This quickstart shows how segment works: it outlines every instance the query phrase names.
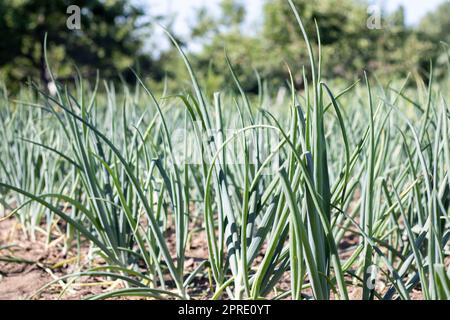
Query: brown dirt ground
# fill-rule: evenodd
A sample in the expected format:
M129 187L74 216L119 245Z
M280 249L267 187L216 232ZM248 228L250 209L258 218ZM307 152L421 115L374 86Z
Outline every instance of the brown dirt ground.
M50 243L46 245L46 238L44 234L38 232L36 241L29 240L23 232L16 219L12 218L0 222L0 293L0 300L35 299L57 299L78 300L96 294L106 292L112 288L120 288L120 282L108 282L101 278L83 277L72 283L67 291L60 295L64 284L70 281L65 279L63 283L55 284L36 295L34 293L48 283L62 276L72 273L81 271L89 264L89 260L82 258L88 255L88 243L82 244L81 253L82 260L78 265L75 250L64 253L63 235L59 234L52 235ZM208 257L204 231L199 231L192 235L186 256L185 265L185 270L193 270ZM209 299L212 295L208 279L200 274L192 282L189 294L193 299ZM175 248L175 236L169 229L167 236L169 248ZM99 264L104 263L99 258L95 263ZM5 259L14 259L15 261L5 261ZM5 245L6 249L1 249Z
M82 277L73 282L62 295L61 292L63 287L68 281L50 286L37 295L33 294L38 290L51 281L68 274L79 271L89 265L89 260L82 257L88 255L88 246L86 242L81 250L82 261L77 265L77 255L72 250L64 254L63 235L56 233L51 238L50 244L46 245L44 233L38 233L37 241L30 241L23 233L16 219L11 218L0 222L0 300L23 299L61 299L76 300L107 291L113 288L120 288L120 283L108 281L100 278ZM191 236L186 255L185 270L193 270L203 261L208 258L208 254L204 231L197 231ZM193 282L188 294L194 299L206 299L211 298L212 294L208 278L200 273ZM347 231L340 247L341 256L344 260L350 256L354 248L359 242L359 237ZM349 286L349 298L354 299L361 299L362 291L358 285ZM286 272L277 288L282 292L290 287L289 272ZM170 249L175 247L175 238L173 232L169 230L166 235ZM411 299L422 299L422 293L415 289L411 295ZM383 292L385 289L383 281L380 281L377 290ZM21 262L2 261L6 258L22 259ZM6 249L1 250L2 246L12 245ZM103 261L96 261L97 264Z
M46 289L35 297L34 293L46 284L62 276L78 271L77 256L71 251L64 255L62 237L52 237L50 243L46 245L45 236L38 233L36 241L30 241L21 230L20 226L14 218L0 222L0 247L7 246L9 247L0 251L0 300L41 299L79 299L94 294L100 294L112 284L99 279L82 277L76 282L60 297L61 288L65 284L61 282ZM83 248L81 257L87 253L87 248ZM5 259L14 259L15 261L5 261Z

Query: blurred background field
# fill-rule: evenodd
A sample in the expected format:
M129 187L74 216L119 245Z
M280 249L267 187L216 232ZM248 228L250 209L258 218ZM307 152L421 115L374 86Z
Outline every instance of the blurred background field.
M82 299L133 298L163 299L450 299L450 164L449 57L450 1L391 1L383 3L352 0L292 0L142 1L105 0L77 1L12 0L0 2L0 286L0 298ZM75 3L80 9L80 28L69 28L67 8ZM191 149L199 162L184 161L183 154Z
M263 0L168 1L140 0L75 1L14 0L0 2L0 28L2 35L0 46L0 76L12 93L29 79L40 80L44 84L50 80L43 60L43 39L47 31L49 61L58 80L71 82L77 66L84 78L94 80L98 69L102 79L132 83L135 79L129 68L133 68L154 87L163 88L165 81L172 90L183 90L188 78L181 60L159 25L167 27L185 51L208 93L229 87L231 76L226 71L225 51L229 55L246 91L256 93L259 79L272 91L277 91L288 77L287 64L295 73L295 86L302 89L301 69L308 66L307 53L301 35L296 31L296 23L290 16L288 1L278 0L267 1ZM295 4L299 10L310 35L315 33L314 21L317 20L322 37L323 79L350 83L361 77L363 70L367 70L385 82L401 79L410 72L426 80L431 60L434 66L437 79L441 79L445 73L448 50L442 42L450 42L450 1L401 1L327 0L319 1L295 0ZM74 3L81 8L81 30L69 30L66 26L67 15L66 8ZM375 28L369 28L368 23L375 23ZM314 36L312 42L317 46Z

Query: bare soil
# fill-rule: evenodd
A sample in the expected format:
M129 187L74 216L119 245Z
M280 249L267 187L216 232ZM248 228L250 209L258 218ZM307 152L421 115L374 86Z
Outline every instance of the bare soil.
M60 281L48 287L36 294L38 290L48 283L65 275L84 270L96 263L101 264L102 260L93 261L87 258L89 251L88 242L82 243L81 254L77 255L75 250L64 251L64 235L55 231L48 243L44 233L37 233L37 239L32 241L26 237L16 219L11 218L0 222L0 300L35 299L57 299L78 300L97 294L120 288L121 283L93 277L81 277L71 280ZM185 270L192 271L203 261L208 259L208 254L205 231L199 230L191 234L186 255ZM208 277L201 271L189 288L188 293L192 299L210 299L213 293ZM350 257L354 249L359 244L359 238L354 232L346 232L344 238L339 247L341 258L345 260ZM359 285L355 284L348 287L350 299L361 299L362 291ZM287 271L280 281L278 287L280 293L290 288L290 275ZM165 235L170 249L174 253L175 243L175 234L169 229ZM414 290L410 298L419 300L423 298L421 290ZM377 291L382 292L387 290L382 279L378 283ZM263 254L255 260L262 261ZM306 295L311 294L305 291ZM347 281L351 281L350 276ZM226 293L223 298L227 298ZM194 229L192 225L190 230Z
M29 240L21 230L20 226L15 219L0 221L0 300L41 299L77 299L94 294L101 293L107 286L97 279L84 277L79 280L80 284L75 283L61 296L62 287L67 281L61 282L56 285L48 287L36 296L35 292L48 283L65 275L78 271L77 255L71 251L64 255L63 237L54 238L47 244L44 235L38 233L35 241ZM83 248L81 253L86 253L88 248Z

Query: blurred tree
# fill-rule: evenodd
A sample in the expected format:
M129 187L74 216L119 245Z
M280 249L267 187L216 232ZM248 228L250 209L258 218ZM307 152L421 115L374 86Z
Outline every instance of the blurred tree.
M404 8L401 7L390 15L380 11L382 25L374 29L368 27L369 9L369 2L365 0L343 0L338 3L333 0L312 1L308 0L293 0L301 16L310 39L317 51L318 44L315 23L317 21L320 33L322 49L323 77L331 79L343 79L352 81L362 76L363 70L375 71L379 77L402 77L410 71L419 71L423 76L427 70L427 63L422 63L428 60L434 48L427 37L422 37L412 28L406 26ZM202 39L204 46L200 53L194 55L193 59L209 84L217 88L230 82L230 76L223 72L227 70L223 49L225 48L239 74L245 88L255 92L258 84L253 70L257 71L276 88L289 78L285 63L294 71L296 85L301 88L303 80L301 72L303 66L308 67L309 62L304 40L287 0L266 0L264 4L262 24L261 30L248 30L243 24L245 13L240 0L223 0L221 4L222 13L219 17L215 17L205 10L200 13L199 22L194 30L193 36ZM449 36L444 23L441 31L436 33Z
M351 0L341 0L338 6L335 1L317 1L295 0L294 3L301 17L311 41L317 47L317 40L315 22L317 21L320 33L324 66L323 71L325 77L337 77L354 76L355 69L364 68L369 57L373 54L371 44L379 30L370 33L366 26L367 16L367 7L364 2ZM303 65L308 65L307 53L303 38L288 2L282 0L266 1L264 9L265 23L264 21L263 36L271 43L268 52L272 52L276 59L275 63L279 64L285 61L296 71L301 70ZM297 74L297 83L301 82L301 75ZM272 70L277 66L271 65Z
M448 75L448 59L450 52L449 48L450 42L450 1L446 1L439 6L436 10L429 13L423 18L419 26L419 38L422 42L426 41L432 44L432 48L428 47L428 58L430 55L436 68L436 73L439 79ZM424 65L428 62L422 59L421 63ZM445 43L443 46L441 42Z
M252 67L260 58L263 49L261 40L253 34L249 34L248 30L244 30L243 23L246 16L245 6L243 0L222 0L219 2L220 14L215 16L205 8L199 10L197 14L196 25L193 26L191 36L194 41L201 43L202 47L201 51L191 56L192 60L195 65L196 69L200 71L200 75L207 90L211 93L221 87L226 83L231 84L233 83L226 63L225 52L229 55L239 74L242 78L242 82L246 90L255 91L257 84Z
M352 80L361 76L364 69L377 72L379 76L395 74L401 76L415 66L416 58L424 51L413 40L414 32L406 26L404 16L404 8L400 7L397 11L388 15L380 10L381 24L378 28L369 28L367 24L369 16L368 1L348 0L339 1L338 5L332 0L317 1L295 0L294 2L300 14L312 42L317 47L317 40L315 26L317 20L322 46L323 76L330 78L341 78ZM264 38L270 41L278 59L278 63L285 61L297 69L308 63L304 41L287 2L282 0L267 1L265 8ZM405 55L406 44L418 49Z
M425 33L429 36L436 40L445 42L450 44L450 1L446 1L439 6L436 10L429 13L423 18L419 26L419 30Z
M181 88L186 71L176 51L172 48L153 57L143 54L143 39L148 40L151 30L142 10L126 0L52 0L0 0L0 29L3 33L0 45L0 75L9 80L39 79L48 84L49 76L45 66L42 45L45 33L48 33L48 51L49 63L60 80L73 76L73 64L77 65L85 77L93 76L99 69L103 78L115 77L120 73L128 80L134 79L128 70L136 61L140 66L140 73L147 75L158 84L167 75L169 84ZM318 47L315 25L316 20L320 31L322 48L323 78L353 80L361 76L364 69L376 72L379 77L400 77L411 71L417 71L426 78L430 58L441 64L439 40L450 42L450 1L444 4L424 18L418 29L406 26L403 7L389 15L381 11L381 27L373 29L368 27L368 0L342 0L338 3L334 0L293 0L301 16L314 47ZM246 90L256 92L258 88L255 70L276 89L288 79L286 64L293 70L297 87L303 86L302 67L308 67L309 62L304 41L287 0L264 0L263 14L260 28L254 28L245 23L246 9L244 0L220 0L219 5L219 15L204 8L198 10L189 41L174 35L181 46L197 46L190 58L199 76L210 92L233 84L225 59L226 50ZM81 30L70 30L65 26L70 14L66 13L68 6L74 4L81 8ZM164 22L172 32L173 22L169 16L154 18L160 21L165 18ZM147 41L147 45L159 46L161 40L154 36L155 42Z
M125 71L137 60L141 60L142 67L151 69L157 73L151 60L140 55L143 44L142 35L137 32L142 32L147 24L143 21L144 11L132 5L127 0L81 0L77 1L65 0L10 0L0 2L0 30L2 30L2 39L0 43L0 67L5 80L17 80L22 81L28 78L36 79L40 78L44 84L48 84L50 78L45 66L43 42L45 33L48 33L47 51L50 66L61 80L73 74L73 64L79 67L83 75L88 77L96 74L96 70L100 70L102 77L116 76L121 72ZM69 5L77 5L81 10L81 30L70 30L65 23L71 14L66 12Z

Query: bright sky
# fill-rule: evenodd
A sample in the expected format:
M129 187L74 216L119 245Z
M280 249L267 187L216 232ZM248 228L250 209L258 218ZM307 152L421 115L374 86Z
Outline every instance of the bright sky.
M220 0L134 0L135 2L144 6L152 15L170 13L176 15L174 26L175 33L181 36L188 36L191 26L195 24L195 9L200 8L205 6L213 12L217 13ZM417 24L423 16L428 12L435 9L439 4L449 0L369 0L370 4L379 5L390 13L401 5L405 6L407 24ZM246 24L250 30L256 30L261 20L263 3L271 0L244 0L247 15ZM159 47L165 47L164 41L158 44Z
M194 22L194 13L195 9L204 6L211 8L213 13L217 8L220 0L138 0L137 2L145 5L151 12L155 13L168 12L175 13L177 16L175 24L175 30L180 34L185 34L189 30L189 26ZM394 10L400 5L404 5L408 24L414 24L418 22L423 15L437 7L441 3L446 0L372 0L371 3L380 5L390 11ZM262 14L262 5L265 0L246 0L247 14L247 23L251 26L256 26Z
M428 12L436 8L440 4L445 2L445 0L388 0L390 1L384 0L386 1L374 1L384 3L386 8L391 11L396 9L399 5L403 5L405 7L407 18L407 23L412 24L419 22L422 17Z

